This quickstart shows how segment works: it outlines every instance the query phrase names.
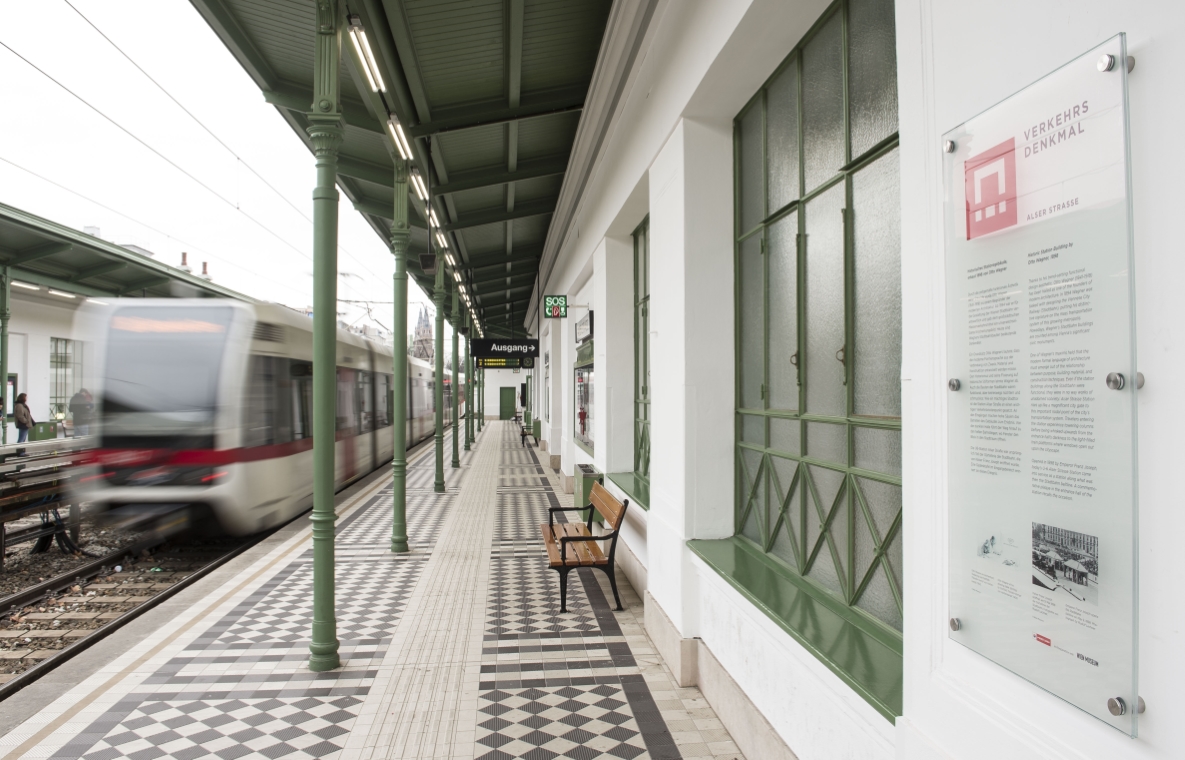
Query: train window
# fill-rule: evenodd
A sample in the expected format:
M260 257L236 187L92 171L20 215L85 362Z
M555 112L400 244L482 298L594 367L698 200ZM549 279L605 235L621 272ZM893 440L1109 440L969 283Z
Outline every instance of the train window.
M105 436L159 435L164 429L176 436L213 435L222 361L228 345L226 338L234 312L230 307L171 306L129 306L120 308L111 318L107 349L104 389L98 403Z
M293 430L290 399L291 393L291 381L287 358L253 355L249 359L248 382L244 399L245 409L244 421L245 425L243 445L247 447L284 443L292 440Z
M375 382L375 390L374 394L375 404L375 428L380 429L391 425L390 393L392 380L392 376L382 373L374 374Z
M312 366L310 362L293 360L290 364L289 374L291 379L290 401L293 439L298 440L312 437Z
M358 427L358 407L356 403L355 370L348 368L338 367L337 375L336 430L357 432Z
M373 374L368 371L356 371L356 407L359 411L360 427L360 433L371 432L375 427L374 413L373 382Z

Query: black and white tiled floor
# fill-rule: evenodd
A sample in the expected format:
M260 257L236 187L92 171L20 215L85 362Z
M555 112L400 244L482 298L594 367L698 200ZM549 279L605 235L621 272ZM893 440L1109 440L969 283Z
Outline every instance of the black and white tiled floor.
M459 471L448 467L451 450L446 440L446 493L433 493L434 463L431 452L409 468L408 509L410 554L390 554L390 481L343 506L337 529L337 627L343 667L323 674L307 670L311 607L311 541L305 532L280 545L221 588L194 602L190 610L53 704L50 708L0 739L0 757L166 760L289 758L455 758L459 760L644 758L741 758L698 690L677 688L642 630L642 604L623 577L618 579L626 612L613 611L607 582L585 570L569 578L569 614L559 615L558 576L546 566L538 528L550 507L572 502L531 448L523 448L515 426L490 422L472 451L463 453Z

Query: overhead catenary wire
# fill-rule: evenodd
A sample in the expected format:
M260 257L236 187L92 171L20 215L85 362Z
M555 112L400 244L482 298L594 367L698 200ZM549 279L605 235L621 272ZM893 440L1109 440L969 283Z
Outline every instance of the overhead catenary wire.
M235 203L218 192L98 108L72 90L0 39L0 45L66 92L131 138L229 206L233 208L262 229L290 248L311 261L311 256L298 248L261 222L243 210Z
M240 163L278 197L297 212L308 224L313 224L313 219L274 186L211 129L183 104L165 87L153 77L92 21L68 0L63 0L67 5L144 76ZM339 243L339 249L375 277L379 276L350 251Z
M276 195L310 223L314 220L282 193L223 140L182 103L166 88L152 76L69 0L63 0L67 5L132 65L219 144Z
M146 223L36 172L0 155L0 162L7 164L57 188L84 200L134 223L157 234L176 241L187 248L245 272L256 277L264 277L260 273L224 258L210 253L195 245L171 234L158 229ZM283 287L306 298L308 294L289 285L278 283ZM274 282L279 282L272 278L268 278Z

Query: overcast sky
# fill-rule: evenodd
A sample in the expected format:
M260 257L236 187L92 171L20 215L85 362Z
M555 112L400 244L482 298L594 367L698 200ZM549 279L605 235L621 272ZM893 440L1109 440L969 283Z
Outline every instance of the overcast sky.
M312 218L313 157L187 0L69 0L72 4L230 148L224 147L153 84L63 0L0 0L0 40L181 168L173 166L5 48L0 47L0 75L6 103L0 125L0 201L74 228L100 227L102 238L120 244L131 243L155 252L157 259L176 266L184 250L196 272L205 260L215 281L253 297L301 308L312 304ZM343 196L339 235L339 298L391 302L393 262L387 247ZM409 326L422 303L431 308L431 301L409 280ZM372 321L363 306L341 305L348 323ZM372 304L374 322L391 327L390 303ZM251 173L254 168L275 190Z

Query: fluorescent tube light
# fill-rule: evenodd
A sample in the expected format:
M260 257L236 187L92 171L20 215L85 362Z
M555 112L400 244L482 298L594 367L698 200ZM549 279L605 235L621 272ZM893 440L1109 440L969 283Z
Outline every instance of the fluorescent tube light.
M453 275L455 280L459 283L460 283L462 279L460 273L454 270Z
M51 288L47 291L53 295L66 298L73 299L77 296L74 294L56 290Z
M447 240L438 230L436 233L436 238L438 242L442 248L447 248L448 246Z
M89 298L86 302L104 306L109 305L107 302L101 301L93 298Z
M353 15L349 17L351 38L359 59L363 64L363 68L372 91L377 92L386 92L385 84L359 16Z
M440 226L436 215L435 210L430 208L429 211L429 217L430 225L437 228Z
M397 118L392 114L387 122L389 131L403 160L409 160L411 156L411 150L401 125Z
M40 286L19 281L13 280L11 283L12 286L33 290L40 290Z
M428 195L425 184L418 171L414 171L411 176L413 186L419 198L423 201L428 201Z

